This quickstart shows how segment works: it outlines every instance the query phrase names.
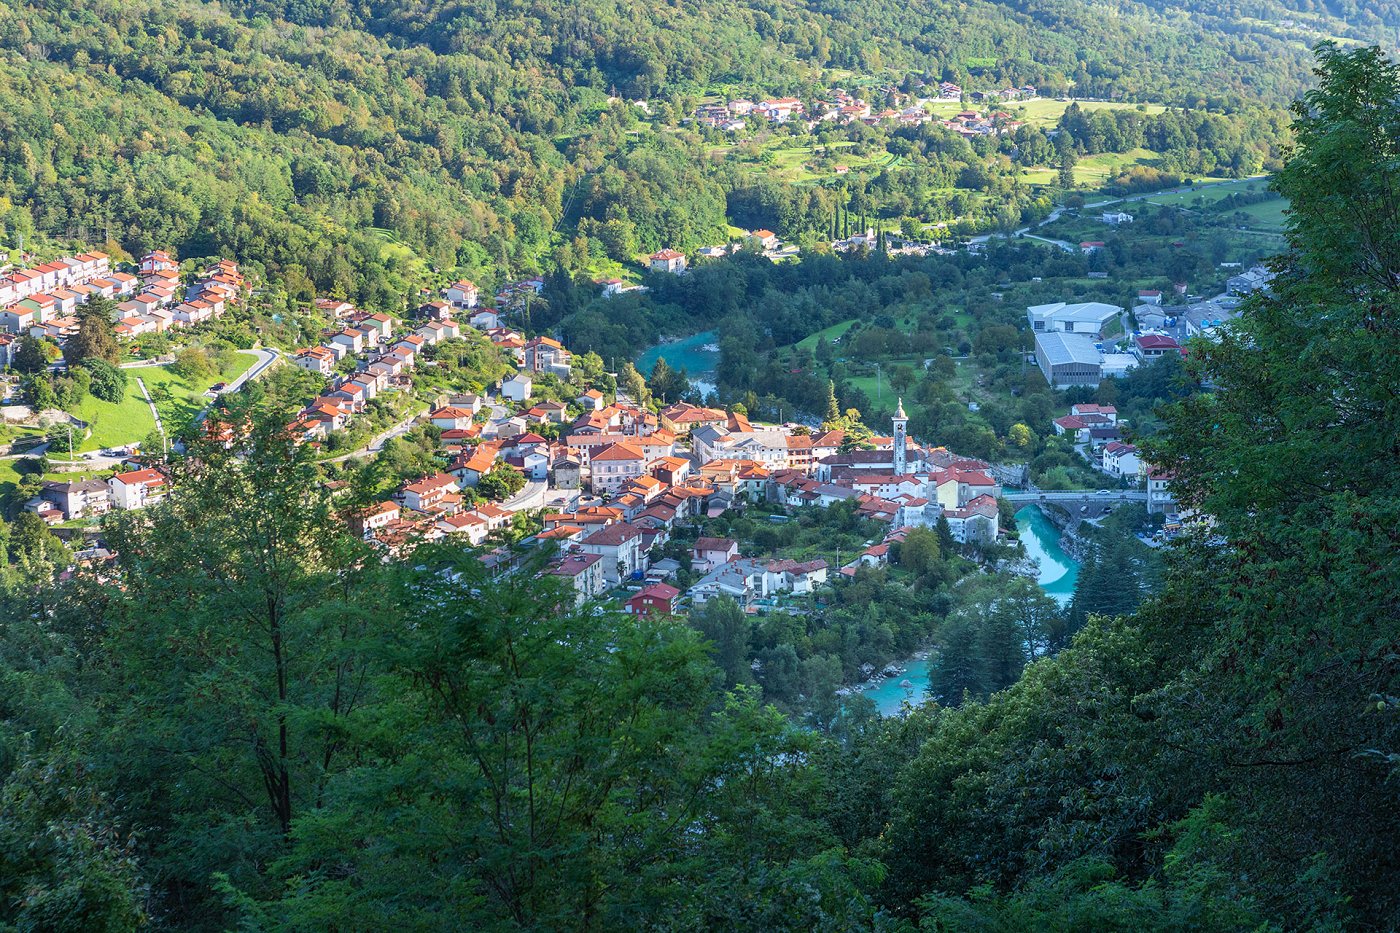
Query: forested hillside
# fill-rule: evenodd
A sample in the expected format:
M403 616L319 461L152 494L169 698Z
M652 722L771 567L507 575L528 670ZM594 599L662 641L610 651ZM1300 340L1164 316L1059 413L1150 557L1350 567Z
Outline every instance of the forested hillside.
M349 527L309 447L294 441L275 381L232 396L171 470L177 495L103 519L111 557L69 572L66 547L30 512L0 542L0 928L23 930L875 930L893 932L1054 930L1392 930L1400 927L1395 782L1400 776L1400 403L1400 227L1400 66L1374 49L1322 48L1319 84L1294 110L1298 147L1276 181L1292 207L1276 278L1212 341L1193 341L1186 367L1203 392L1174 397L1146 451L1173 476L1175 494L1212 520L1166 552L1159 591L1131 601L1075 602L1074 639L1058 653L1026 656L974 692L961 677L936 680L939 701L884 720L856 699L802 725L760 701L743 650L722 651L726 609L687 622L579 606L553 575L491 580L474 550L440 543L388 562ZM898 612L917 626L919 606L951 602L961 586L942 560L926 534L922 572L875 607L855 581L831 608L839 623ZM802 617L771 614L772 659L797 656L790 639L832 644L834 629L805 632ZM879 306L874 287L829 265L815 265L839 298ZM979 600L987 619L960 619L968 659L980 625L1015 626L1014 609ZM63 170L81 176L106 149L75 132ZM217 177L224 166L197 144L180 155ZM914 297L933 283L912 273L898 287ZM103 119L141 125L107 99ZM143 163L156 131L146 128L131 163ZM148 41L173 42L155 20ZM307 217L287 207L290 231Z
M186 255L230 254L285 283L291 295L305 298L315 289L351 296L372 307L395 308L433 267L498 282L510 274L552 270L578 230L619 227L614 250L694 247L721 237L735 195L753 182L711 162L700 136L680 124L699 95L716 88L764 94L811 92L856 73L1037 84L1046 90L1248 114L1228 135L1257 138L1238 169L1267 162L1278 141L1251 108L1280 106L1306 84L1307 46L1326 32L1280 37L1264 27L1220 29L1199 15L1122 0L1111 17L1073 0L909 4L878 2L551 3L156 3L145 0L38 1L0 8L0 219L11 246L19 234L102 241L131 252L166 246ZM926 206L902 190L876 204L886 217ZM836 195L824 190L809 225L827 226ZM1019 214L1030 199L995 191ZM648 100L646 114L626 101Z

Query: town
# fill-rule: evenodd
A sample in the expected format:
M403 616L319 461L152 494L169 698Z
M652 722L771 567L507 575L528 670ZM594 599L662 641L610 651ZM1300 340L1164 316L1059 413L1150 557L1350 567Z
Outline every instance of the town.
M439 470L406 478L381 501L344 509L348 526L390 560L425 542L457 541L477 551L493 578L526 571L560 580L580 603L610 603L639 614L684 613L726 596L747 612L806 612L811 600L840 579L883 566L912 529L936 529L969 555L992 554L1009 531L1002 476L1020 482L1016 471L911 438L903 405L897 406L883 435L848 426L753 422L741 407L715 408L684 401L663 405L628 396L614 373L584 371L561 341L509 325L544 285L537 279L507 284L488 307L472 281L454 280L403 320L335 298L317 298L310 310L327 322L320 342L283 355L317 387L284 430L329 465L358 455L331 457L332 441L352 428L378 398L415 399L415 378L434 371L436 352L455 342L489 348L507 363L499 378L475 391L433 392L385 437L426 431ZM105 255L87 254L11 275L7 324L63 343L74 335L67 314L90 295L137 296L117 306L115 331L122 340L200 323L247 299L249 284L228 259L186 273L166 251L142 256L132 274L113 270ZM1125 309L1101 304L1035 306L1026 311L1041 367L1052 386L1093 384L1112 372L1102 361L1122 356L1124 369L1163 352L1183 352L1161 327L1190 312L1159 305L1159 296L1144 292L1135 311L1141 330L1122 353L1104 351L1103 334ZM49 479L22 507L50 525L85 527L86 559L109 560L93 521L109 510L142 509L179 493L159 451L139 450L119 459L108 478ZM839 562L745 553L737 540L709 533L723 517L758 508L772 522L839 505L885 530ZM1055 435L1069 435L1088 464L1129 487L1145 484L1148 512L1165 515L1170 531L1182 527L1167 483L1120 434L1114 407L1078 403L1052 425ZM238 444L237 426L222 422L215 406L201 425L203 435L230 447ZM1100 362L1095 372L1073 370L1054 354L1084 343ZM687 256L652 255L653 272L685 274ZM774 247L775 235L762 230L750 236L760 250Z

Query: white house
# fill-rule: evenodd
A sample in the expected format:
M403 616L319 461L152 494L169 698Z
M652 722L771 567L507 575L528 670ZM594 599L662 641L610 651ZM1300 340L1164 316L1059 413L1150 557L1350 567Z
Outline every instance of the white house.
M615 585L630 577L634 572L645 571L647 564L646 556L641 547L643 534L640 528L623 522L614 522L584 538L580 546L584 553L597 555L603 559L603 575L608 582Z
M531 397L532 389L532 379L523 373L518 373L503 381L501 388L501 394L508 399L518 402L523 402Z
M429 416L431 423L435 426L444 430L465 429L471 426L474 414L470 409L454 407L446 407L432 411Z
M148 468L115 475L109 481L113 505L121 509L139 509L160 500L168 490L167 478L157 470Z
M479 293L476 285L470 281L464 279L453 283L444 290L444 297L454 305L466 308L475 307L478 302Z
M569 582L575 594L576 603L581 605L591 599L601 596L606 588L606 579L604 575L604 558L597 553L569 554L562 558L547 572Z
M687 263L685 254L673 249L667 248L652 254L648 257L649 267L653 272L661 272L675 274L679 274L685 271Z
M626 442L618 442L590 455L591 487L595 493L608 493L615 492L632 480L643 475L648 456L638 447Z
M1139 452L1135 446L1121 441L1112 441L1104 447L1102 455L1102 471L1116 477L1136 480L1143 468Z

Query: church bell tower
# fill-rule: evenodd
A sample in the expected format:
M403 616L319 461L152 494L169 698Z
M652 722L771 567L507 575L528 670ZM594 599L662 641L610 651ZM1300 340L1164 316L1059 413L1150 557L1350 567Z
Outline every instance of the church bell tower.
M897 475L905 475L907 467L907 456L906 451L908 418L903 408L902 398L898 400L897 408L892 420L893 426L893 472Z

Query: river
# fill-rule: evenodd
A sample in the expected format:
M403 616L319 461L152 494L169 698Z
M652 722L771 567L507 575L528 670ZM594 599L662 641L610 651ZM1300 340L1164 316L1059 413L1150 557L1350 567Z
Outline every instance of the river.
M1016 512L1017 527L1028 556L1036 560L1039 568L1038 581L1043 590L1064 606L1072 597L1080 565L1059 546L1061 532L1036 506L1030 505ZM874 701L882 716L896 714L904 701L919 702L924 698L929 680L929 660L909 660L905 674L885 680L878 686L862 690L862 694ZM912 686L901 688L900 683L907 680Z
M718 338L714 331L706 331L679 341L655 345L643 352L636 361L635 366L645 376L649 376L658 359L664 358L673 369L685 369L693 385L703 394L708 395L716 390L714 378L719 359L719 351L705 348L714 344Z

